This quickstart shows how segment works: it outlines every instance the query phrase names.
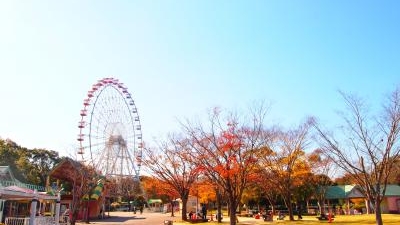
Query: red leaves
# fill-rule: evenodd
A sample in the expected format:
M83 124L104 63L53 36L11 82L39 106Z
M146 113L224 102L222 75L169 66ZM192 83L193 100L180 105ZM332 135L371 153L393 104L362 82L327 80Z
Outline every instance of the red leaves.
M242 141L238 135L233 133L231 132L233 131L224 131L221 136L218 143L219 143L220 146L219 146L223 151L236 150L242 147Z

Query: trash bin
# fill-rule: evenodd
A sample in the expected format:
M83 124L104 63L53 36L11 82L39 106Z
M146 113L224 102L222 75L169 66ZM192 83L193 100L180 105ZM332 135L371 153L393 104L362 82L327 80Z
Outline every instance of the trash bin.
M171 220L165 220L164 223L164 225L173 225L173 221Z

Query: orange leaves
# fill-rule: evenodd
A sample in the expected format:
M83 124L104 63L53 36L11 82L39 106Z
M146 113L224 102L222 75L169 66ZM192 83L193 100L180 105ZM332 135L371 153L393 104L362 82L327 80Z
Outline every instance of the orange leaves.
M235 160L229 160L224 164L219 164L214 167L215 172L217 172L220 176L221 177L225 179L231 177L238 175L243 169L239 163Z
M214 169L217 173L222 175L222 177L226 177L225 170L226 172L226 170L223 165L219 164L215 166Z
M260 183L265 180L262 179L262 176L260 176L260 173L259 173L253 172L255 173L250 173L248 176L248 178L249 182L256 183Z
M148 195L153 198L156 197L165 196L176 197L180 195L170 186L170 185L163 181L159 179L152 177L146 177L141 181L143 188Z

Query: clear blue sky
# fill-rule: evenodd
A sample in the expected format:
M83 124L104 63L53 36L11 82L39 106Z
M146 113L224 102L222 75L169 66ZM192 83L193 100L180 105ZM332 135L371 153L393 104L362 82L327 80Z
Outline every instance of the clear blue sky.
M355 93L368 99L373 107L379 107L383 96L400 84L400 1L188 1L0 1L0 137L9 138L27 148L43 148L60 151L61 155L71 155L77 145L79 113L86 93L97 80L106 77L116 77L126 84L137 105L141 119L144 141L151 142L154 137L162 137L178 129L176 119L193 118L207 114L207 110L215 106L234 110L242 109L256 101L262 100L272 103L269 120L288 126L296 125L307 116L313 115L328 123L336 121L338 117L334 112L344 106L337 90Z

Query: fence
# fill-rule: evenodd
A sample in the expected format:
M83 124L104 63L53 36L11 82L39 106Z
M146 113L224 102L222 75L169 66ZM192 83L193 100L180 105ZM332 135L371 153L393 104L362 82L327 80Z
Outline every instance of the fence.
M0 186L6 187L11 186L16 186L33 190L44 191L46 190L46 188L42 186L30 184L26 184L18 181L13 181L1 180L0 182Z
M7 217L5 220L5 225L29 225L29 222L30 218L28 217ZM53 217L36 217L35 220L35 224L38 225L54 225L55 223L55 218ZM67 216L61 216L60 219L59 224L62 225L68 225L70 224L69 217Z
M19 217L9 217L5 218L5 224L8 225L29 225L29 219L31 218L27 217L23 218L24 217L17 218Z

